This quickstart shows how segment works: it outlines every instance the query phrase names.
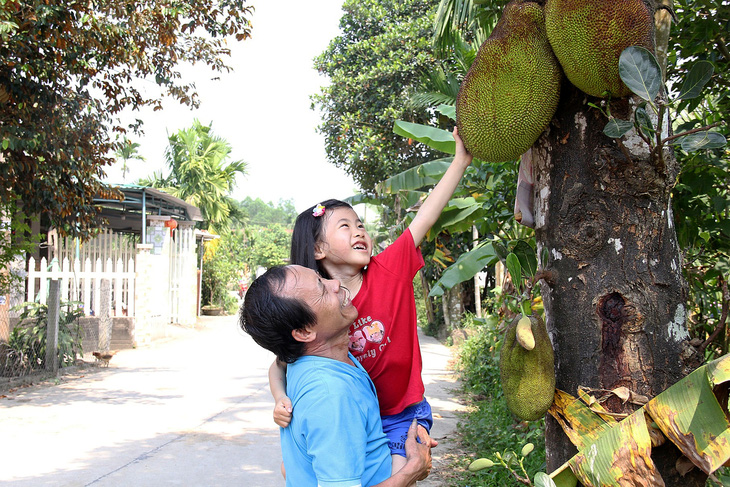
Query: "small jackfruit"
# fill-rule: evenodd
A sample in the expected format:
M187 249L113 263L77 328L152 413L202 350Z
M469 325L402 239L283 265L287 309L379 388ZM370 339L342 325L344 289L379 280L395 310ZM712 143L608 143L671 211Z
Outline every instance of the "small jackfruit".
M643 0L547 0L544 9L547 36L567 78L580 90L592 96L601 97L610 91L611 97L623 97L631 93L619 76L619 58L622 51L629 46L641 46L653 51L653 12Z
M542 5L528 0L513 0L506 5L498 22L488 39L481 45L474 61L461 84L456 104L457 128L466 148L475 157L488 162L500 162L516 159L534 144L554 115L558 103L562 73L556 58L550 47L545 30Z
M486 468L490 468L494 466L494 462L487 458L480 458L475 460L470 464L468 468L470 472L476 472L482 470Z
M516 336L517 324L520 317L516 318L506 331L500 355L500 371L502 387L509 410L523 420L530 421L539 419L546 413L553 401L555 388L554 359L554 354L552 346L545 324L541 318L533 315L529 317L531 323L532 333L535 339L535 347L531 350L527 350L518 343Z
M516 326L516 339L520 344L524 348L529 351L535 347L535 340L534 336L532 332L531 320L529 316L523 316L519 320Z

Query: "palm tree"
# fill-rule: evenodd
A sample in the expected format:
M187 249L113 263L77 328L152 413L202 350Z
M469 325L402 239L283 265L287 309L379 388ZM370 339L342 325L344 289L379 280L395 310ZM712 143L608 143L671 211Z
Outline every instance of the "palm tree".
M236 203L229 195L235 186L237 174L246 175L246 163L242 161L228 161L231 150L230 144L223 138L213 135L210 125L204 126L196 119L191 128L179 130L176 134L168 136L169 145L165 152L166 163L171 172L166 176L159 173L146 180L141 181L141 184L159 188L200 208L209 225L208 229L219 232L227 230L235 213Z
M118 159L122 159L122 177L124 181L129 171L127 164L128 160L134 159L144 161L145 159L138 151L140 144L132 141L125 137L124 138L115 153Z

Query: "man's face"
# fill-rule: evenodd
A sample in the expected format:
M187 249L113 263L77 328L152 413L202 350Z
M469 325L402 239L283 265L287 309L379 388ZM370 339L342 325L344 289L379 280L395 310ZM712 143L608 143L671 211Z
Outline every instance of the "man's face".
M346 331L351 323L357 318L357 310L352 304L349 291L340 285L339 281L324 279L312 269L294 265L287 267L287 277L283 292L285 296L302 300L309 306L316 316L317 322L314 329L325 339L330 336Z

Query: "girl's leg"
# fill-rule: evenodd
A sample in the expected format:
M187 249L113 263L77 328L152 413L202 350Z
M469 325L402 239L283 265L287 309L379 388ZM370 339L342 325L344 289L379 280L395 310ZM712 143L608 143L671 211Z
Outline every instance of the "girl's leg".
M398 471L406 464L406 458L395 453L392 457L392 471L391 475L395 474ZM417 483L413 482L409 487L415 487Z

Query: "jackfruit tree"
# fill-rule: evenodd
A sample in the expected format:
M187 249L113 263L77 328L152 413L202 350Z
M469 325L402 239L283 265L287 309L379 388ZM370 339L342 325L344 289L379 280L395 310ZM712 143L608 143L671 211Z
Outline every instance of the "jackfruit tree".
M680 92L679 84L665 84L661 78L668 60L693 83L705 78L688 69L687 61L708 60L719 74L706 76L710 88L720 95L727 83L728 43L721 26L728 24L728 1L714 5L698 2L676 2L685 18L711 19L718 27L714 38L690 41L690 33L680 45L692 53L685 59L668 48L672 13L654 1L594 1L548 0L528 2L545 6L548 37L566 75L560 85L558 107L527 155L534 175L534 227L542 276L541 287L547 326L554 347L556 388L576 395L580 386L604 392L623 388L640 397L653 398L687 375L703 361L701 350L692 345L687 325L691 312L682 249L678 240L672 195L682 169L676 155L693 150L693 137L687 137L677 146L672 130L700 129L685 122L709 119L709 126L728 132L722 123L727 114L717 107L728 104L723 95L702 105L703 117L685 115L700 104L682 100L683 120L673 120L663 108L670 94L664 86ZM616 459L627 484L703 486L707 475L698 468L682 471L682 453L669 442L651 450L651 457L662 480L643 478L642 470ZM627 46L639 46L634 64L642 78L648 71L641 65L650 51L663 65L651 83L658 87L645 98L633 95L639 89L616 84L619 57ZM546 417L547 472L554 471L578 452L555 419ZM639 407L610 393L602 405L612 414L629 414ZM723 208L710 227L721 243L729 238L721 218L728 207ZM457 11L480 8L472 3L443 0ZM720 147L715 136L703 132L707 147ZM453 16L455 26L472 24L464 17ZM496 147L505 143L495 135L485 143ZM727 151L720 152L721 165L727 165ZM636 35L626 43L613 41L628 35ZM708 278L724 273L719 266ZM579 49L588 49L579 56L571 56ZM591 11L573 15L591 5Z

